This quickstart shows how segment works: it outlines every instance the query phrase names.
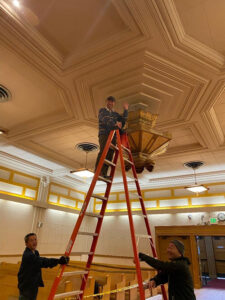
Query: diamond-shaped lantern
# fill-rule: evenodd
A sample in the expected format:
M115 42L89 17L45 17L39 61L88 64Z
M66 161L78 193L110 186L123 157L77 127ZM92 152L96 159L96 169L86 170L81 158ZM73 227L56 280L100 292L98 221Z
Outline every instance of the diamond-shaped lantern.
M145 167L149 172L152 172L154 168L154 158L162 153L166 152L169 142L171 139L171 135L167 133L161 133L153 129L155 126L158 116L157 114L153 114L140 105L134 107L135 110L129 111L127 128L128 137L137 173L142 173ZM132 167L128 164L125 164L127 171Z

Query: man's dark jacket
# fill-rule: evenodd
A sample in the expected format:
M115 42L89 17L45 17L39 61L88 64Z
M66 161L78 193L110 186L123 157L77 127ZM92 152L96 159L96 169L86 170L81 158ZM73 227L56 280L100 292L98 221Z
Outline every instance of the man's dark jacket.
M142 253L139 253L140 260L144 261L151 266L156 269L160 271L155 277L150 279L155 281L157 286L168 282L169 300L196 300L193 287L193 283L192 278L189 267L190 263L189 259L183 256L173 260L170 262L164 262L153 258Z
M116 122L121 122L122 124L122 128L125 124L126 120L128 116L128 110L124 110L123 114L121 115L118 113L107 108L101 108L99 111L99 116L98 114L99 122L99 135L109 135L110 131L119 128L116 126Z
M36 249L34 254L33 251L26 247L26 248L23 254L22 261L18 274L18 287L20 291L30 290L35 289L39 287L43 287L44 285L42 278L42 275L41 268L51 268L55 266L59 263L59 259L51 258L39 257L39 253Z

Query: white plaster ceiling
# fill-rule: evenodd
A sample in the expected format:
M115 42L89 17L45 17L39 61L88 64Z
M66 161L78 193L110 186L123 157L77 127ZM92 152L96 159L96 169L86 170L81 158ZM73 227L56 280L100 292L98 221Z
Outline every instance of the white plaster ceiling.
M224 1L202 0L101 0L63 1L59 0L43 1L17 0L17 7L14 0L0 0L0 83L8 88L12 94L12 99L7 103L0 103L0 127L8 131L7 135L0 137L1 157L6 156L7 161L14 156L20 159L48 168L51 174L62 180L77 180L67 172L71 169L79 168L84 165L85 155L74 148L75 144L86 141L98 143L98 131L97 116L99 108L104 105L104 99L109 95L114 95L117 99L117 110L121 111L123 101L147 103L154 113L159 113L157 125L158 130L171 132L173 137L168 152L157 159L154 173L145 173L139 177L144 186L153 180L157 186L157 179L180 176L186 176L190 170L183 168L183 163L190 160L203 160L206 164L201 170L202 175L225 171L225 146L224 142L225 126L224 116L225 112L224 98L225 82L225 40L223 32L224 25ZM89 168L94 168L96 153L91 153L88 159ZM121 180L120 171L117 175L118 187ZM21 157L22 150L27 152Z

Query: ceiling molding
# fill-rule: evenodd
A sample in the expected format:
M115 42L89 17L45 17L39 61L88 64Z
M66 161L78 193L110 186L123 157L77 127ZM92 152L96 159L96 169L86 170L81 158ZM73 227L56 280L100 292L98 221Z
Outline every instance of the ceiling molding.
M151 4L152 4L155 10L155 15L157 23L161 25L161 31L164 36L169 42L173 49L177 51L182 53L183 55L188 56L206 66L218 70L223 71L225 66L225 57L221 54L213 49L191 37L186 34L181 21L174 2L173 0L165 0L159 1L155 0L151 0Z
M27 174L38 176L48 176L52 174L52 170L48 168L40 166L40 165L30 162L24 159L22 159L13 155L11 155L3 151L0 151L0 157L1 165L8 168L22 172L29 173Z
M31 26L24 20L20 18L18 14L3 0L0 4L0 17L1 35L4 36L4 41L7 41L9 45L14 48L16 42L17 50L21 56L25 56L29 55L32 62L34 59L34 55L47 63L53 68L57 70L61 69L63 62L63 56L42 36L35 28ZM24 52L24 49L32 50Z

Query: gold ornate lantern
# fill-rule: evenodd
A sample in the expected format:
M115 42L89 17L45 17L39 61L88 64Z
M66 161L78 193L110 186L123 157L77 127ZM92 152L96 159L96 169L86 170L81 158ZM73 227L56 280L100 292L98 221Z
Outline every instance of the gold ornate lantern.
M166 152L168 146L171 139L171 135L167 133L161 133L153 129L155 126L158 115L152 113L146 109L146 106L139 104L133 106L129 112L128 119L127 129L128 137L137 173L142 173L145 167L149 172L152 172L154 168L154 158L162 153ZM129 164L126 164L126 169L127 171L131 168Z

